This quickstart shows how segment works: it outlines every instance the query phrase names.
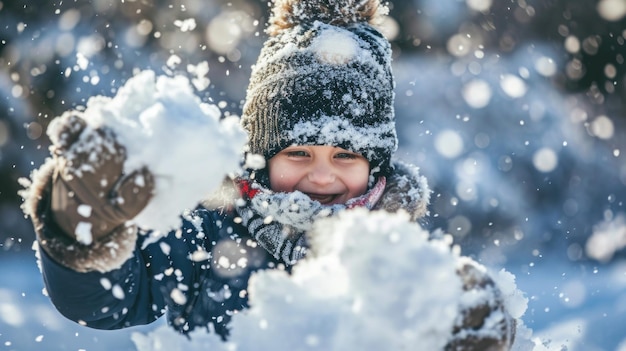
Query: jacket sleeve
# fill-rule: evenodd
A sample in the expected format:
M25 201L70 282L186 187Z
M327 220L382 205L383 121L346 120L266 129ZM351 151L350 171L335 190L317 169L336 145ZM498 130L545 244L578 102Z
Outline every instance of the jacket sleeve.
M118 269L104 273L96 271L86 272L78 272L64 266L53 260L45 250L40 250L40 258L42 274L46 289L51 300L59 312L67 318L80 324L99 329L117 329L133 325L147 324L157 319L163 312L163 302L153 298L154 295L149 293L150 288L146 270L140 268L144 265L140 255L136 255L129 259Z
M214 222L203 224L204 230L198 231L194 224L185 220L182 228L157 239L151 237L149 233L139 236L133 254L118 268L107 271L92 270L87 272L81 272L66 266L57 261L45 250L40 250L40 259L43 278L49 296L60 313L72 320L89 327L101 329L116 329L151 323L163 315L166 310L175 318L170 318L170 323L176 322L175 317L184 315L186 310L196 304L193 300L200 288L212 279L210 270L204 269L208 255L205 250L211 245L198 233L213 230ZM199 259L192 259L194 255Z

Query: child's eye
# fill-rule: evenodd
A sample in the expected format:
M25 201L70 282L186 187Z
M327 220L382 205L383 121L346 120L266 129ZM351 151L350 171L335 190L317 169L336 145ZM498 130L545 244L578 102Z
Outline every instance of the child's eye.
M291 151L287 152L287 156L290 157L307 157L308 155L309 154L305 151L301 150L294 150L296 151Z
M336 158L345 159L355 159L359 156L357 154L351 153L339 153L335 155Z

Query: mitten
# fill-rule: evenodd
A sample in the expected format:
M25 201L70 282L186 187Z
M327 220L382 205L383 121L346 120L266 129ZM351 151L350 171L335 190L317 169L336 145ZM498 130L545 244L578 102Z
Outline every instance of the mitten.
M481 266L471 259L467 258L461 260L456 272L462 281L464 294L462 298L461 314L457 319L453 329L453 336L444 349L446 351L505 351L510 350L514 340L516 327L516 320L508 313L502 293L493 280Z
M115 229L134 217L145 208L152 196L154 188L154 178L146 167L129 174L123 174L124 162L126 158L126 149L117 141L113 132L104 126L96 129L88 127L85 121L75 111L59 117L51 123L48 133L52 142L51 151L55 165L52 177L52 186L50 207L53 220L62 230L64 234L84 245L89 245L107 236Z

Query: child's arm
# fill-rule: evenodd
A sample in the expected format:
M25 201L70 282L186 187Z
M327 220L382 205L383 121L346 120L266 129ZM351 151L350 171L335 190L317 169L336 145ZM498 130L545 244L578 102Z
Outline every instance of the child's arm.
M118 328L124 326L122 313L133 314L134 324L148 323L162 313L163 301L139 301L153 298L148 292L150 281L146 275L146 264L137 246L137 227L125 224L145 207L152 195L153 183L152 175L145 169L126 176L122 171L126 152L108 129L89 129L80 117L68 113L54 121L49 128L52 155L41 168L33 173L31 181L21 194L25 200L22 207L34 223L41 259L41 269L48 293L60 311L71 319L100 328ZM154 310L142 307L154 305Z
M81 324L100 329L115 329L150 323L160 317L167 309L169 322L173 328L183 333L189 332L198 327L209 327L222 337L228 334L227 326L234 312L247 307L247 283L251 273L263 267L274 266L278 263L262 248L247 240L239 240L235 233L239 232L233 220L215 211L198 209L183 217L183 227L155 240L148 234L139 236L134 254L118 268L107 272L94 271L82 273L63 266L52 259L45 251L41 250L41 265L46 287L53 303L63 315ZM249 259L244 266L224 266L221 259L237 263L242 256ZM55 224L50 224L45 230L51 230Z
M206 262L196 262L189 259L190 253L206 248L210 250L211 245L198 237L198 233L190 222L185 221L181 231L174 231L156 241L149 243L150 239L149 234L140 236L132 256L123 262L121 267L105 272L96 271L78 272L58 263L44 250L40 250L40 259L42 274L49 297L59 312L71 320L90 327L100 329L117 329L151 323L163 315L167 308L171 314L183 315L192 303L193 297L202 286L201 281L208 280L203 284L209 284L212 279L202 267ZM207 220L203 225L207 233L215 231L214 222ZM207 311L207 317L224 312L217 309L213 311ZM53 223L44 230L54 230Z
M86 127L80 117L68 114L59 118L50 134L53 142L52 155L41 168L33 172L31 182L23 181L26 188L20 193L24 198L23 210L33 220L41 258L41 270L49 296L59 311L70 319L94 328L113 329L152 322L168 310L169 320L176 329L186 332L196 326L212 324L217 332L224 336L232 312L247 306L247 296L238 291L244 289L251 271L261 267L269 256L264 251L253 257L261 258L258 264L251 264L240 274L219 274L211 255L214 246L223 255L223 247L239 246L232 238L232 220L226 221L222 213L200 209L184 216L181 228L163 236L140 235L138 229L127 222L148 203L152 194L152 176L146 169L127 176L123 175L124 149L107 130ZM222 241L230 241L232 245L219 246Z
M133 325L149 324L163 314L163 301L154 301L151 294L146 293L149 289L149 281L146 276L146 270L141 268L141 256L137 255L125 261L120 268L104 273L95 271L80 273L55 262L45 250L40 250L40 263L45 286L50 299L60 313L69 319L83 325L99 329L118 329ZM154 309L148 308L152 304Z

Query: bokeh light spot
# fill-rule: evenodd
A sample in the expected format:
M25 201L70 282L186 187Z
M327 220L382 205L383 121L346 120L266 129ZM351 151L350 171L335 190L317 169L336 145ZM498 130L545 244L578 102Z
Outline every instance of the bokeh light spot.
M541 172L547 173L553 171L556 167L558 163L558 157L555 151L550 148L545 147L538 150L533 156L533 164L535 168Z
M450 130L444 130L438 134L435 140L435 147L438 152L443 156L447 158L455 158L459 156L463 151L464 147L462 138L456 131Z
M488 105L492 97L492 90L490 86L487 82L483 80L475 79L466 84L463 88L462 93L464 99L468 105L474 108L482 108Z

